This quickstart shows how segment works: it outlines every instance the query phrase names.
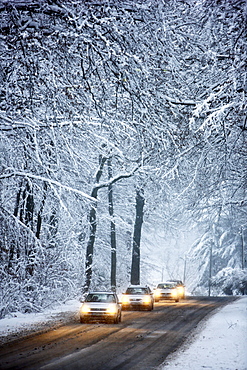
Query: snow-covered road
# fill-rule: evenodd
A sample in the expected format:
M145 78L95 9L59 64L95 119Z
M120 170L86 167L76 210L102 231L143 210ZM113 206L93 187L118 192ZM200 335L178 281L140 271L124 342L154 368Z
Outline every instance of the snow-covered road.
M244 296L214 313L208 320L204 320L198 327L197 332L184 344L182 348L171 356L167 358L165 362L159 369L170 370L198 370L202 369L221 370L247 370L247 297ZM52 323L55 317L56 319L61 312L72 313L78 312L80 305L79 301L69 301L66 305L59 306L53 310L48 310L44 313L30 314L26 314L16 313L15 317L10 317L0 320L0 336L2 339L6 336L23 331L32 331L33 327L41 326L45 323Z
M196 333L184 345L180 350L167 358L164 365L159 369L170 370L204 370L208 369L215 370L247 370L247 297L245 296L214 313L210 319L204 321L200 324Z

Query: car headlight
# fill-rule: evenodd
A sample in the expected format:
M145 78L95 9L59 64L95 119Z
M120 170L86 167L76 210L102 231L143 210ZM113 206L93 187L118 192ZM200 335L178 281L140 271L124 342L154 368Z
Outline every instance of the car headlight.
M112 315L117 313L117 309L116 305L113 304L108 306L106 312L107 310L107 313Z
M171 293L174 298L176 298L178 295L177 290L175 289L173 289Z
M149 295L145 295L143 298L143 302L144 304L148 304L151 303L151 297Z
M129 302L129 297L124 295L122 297L122 304L128 304Z
M154 294L156 298L159 298L161 295L161 291L159 290L155 290Z
M178 290L179 294L183 294L184 292L184 288L183 287L179 287Z
M90 308L88 304L83 304L81 308L81 313L86 314L90 312Z

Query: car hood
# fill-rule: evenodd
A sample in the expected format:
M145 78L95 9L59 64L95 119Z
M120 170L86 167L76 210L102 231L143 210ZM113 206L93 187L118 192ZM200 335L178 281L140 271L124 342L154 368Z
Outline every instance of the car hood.
M138 299L138 298L141 299L145 296L149 294L125 294L126 297Z
M117 303L109 302L110 303L96 302L84 302L84 305L88 305L91 308L108 308L110 306L117 305Z

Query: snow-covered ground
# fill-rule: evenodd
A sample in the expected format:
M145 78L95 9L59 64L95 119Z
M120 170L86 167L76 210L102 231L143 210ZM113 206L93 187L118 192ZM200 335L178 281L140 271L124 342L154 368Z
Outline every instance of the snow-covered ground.
M68 319L76 315L79 311L81 304L78 300L72 300L64 304L58 306L53 309L49 309L41 313L29 313L25 314L18 312L5 318L0 320L0 344L6 341L7 336L13 337L16 335L16 338L29 333L33 331L41 330L58 324L63 321L66 316ZM78 318L79 321L79 315Z
M172 355L168 357L163 365L159 369L170 370L185 370L189 369L194 370L206 369L217 370L247 370L247 297L245 296L215 312L208 320L204 320L198 327L197 332L186 342L182 348Z
M247 370L247 297L245 296L221 309L212 315L208 320L204 320L198 327L197 331L193 335L177 352L167 358L165 362L159 369L170 370L185 370L189 369L194 370L206 369L217 370ZM73 314L77 313L81 304L77 300L68 302L66 305L59 306L53 310L48 310L44 313L28 314L24 314L16 313L14 317L10 317L0 320L0 339L16 333L32 331L34 328L41 327L45 323L52 323L54 319L57 321L61 313L69 313Z

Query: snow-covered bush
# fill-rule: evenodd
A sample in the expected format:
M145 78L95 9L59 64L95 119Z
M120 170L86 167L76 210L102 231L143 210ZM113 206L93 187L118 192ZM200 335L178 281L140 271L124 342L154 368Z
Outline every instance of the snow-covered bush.
M247 294L247 270L245 269L227 267L220 271L216 276L212 278L212 286L214 286L218 291L218 293L223 293L229 295L240 295Z

